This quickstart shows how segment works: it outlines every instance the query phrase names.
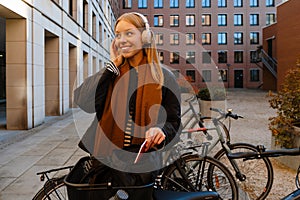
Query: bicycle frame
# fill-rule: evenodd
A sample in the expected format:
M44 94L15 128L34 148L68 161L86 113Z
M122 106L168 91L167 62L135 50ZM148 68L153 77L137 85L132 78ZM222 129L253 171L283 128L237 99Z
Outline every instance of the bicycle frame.
M227 156L230 162L236 173L236 177L241 181L245 181L245 178L241 172L235 160L228 157L228 154L232 153L230 147L230 134L225 124L220 121L221 119L225 118L222 114L220 117L216 118L206 117L202 117L199 121L199 126L202 128L190 129L186 131L182 131L182 133L203 132L207 138L208 140L212 140L212 137L207 131L213 130L217 132L217 135L218 139L212 142L209 146L207 152L206 150L204 155L203 151L201 156L205 156L215 148L218 143L220 143L222 147L226 152L226 156ZM212 120L214 127L204 127L203 123L201 121L207 119L208 119ZM226 140L224 137L222 133L222 129L223 130L226 136Z
M189 108L186 110L181 114L181 118L189 116L188 117L188 118L183 124L182 122L183 129L187 128L188 124L189 126L189 128L193 128L200 120L200 113L197 113L192 104L193 101L196 100L196 96L192 96L192 97L184 101L187 102L189 104ZM188 113L190 113L191 111L192 115L188 115Z

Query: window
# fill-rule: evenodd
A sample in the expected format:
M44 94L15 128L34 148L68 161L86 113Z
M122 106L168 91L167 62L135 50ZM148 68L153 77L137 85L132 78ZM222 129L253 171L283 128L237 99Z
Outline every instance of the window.
M243 24L243 15L241 14L234 14L234 26L242 26Z
M158 52L158 55L160 63L164 63L164 56L163 52Z
M227 51L218 51L218 63L227 63Z
M195 63L195 52L191 51L187 51L189 52L186 52L186 62L187 64L191 64Z
M219 33L218 34L218 43L219 45L223 45L227 44L227 33L221 32Z
M234 7L243 7L243 0L234 0Z
M266 7L274 7L275 6L275 2L274 1L276 0L266 0Z
M272 24L276 22L275 15L276 14L266 14L266 25L268 25Z
M202 62L203 64L207 64L211 63L211 52L207 51L208 52L202 52Z
M186 26L195 26L195 15L189 14L187 15L186 16Z
M88 23L89 25L88 20L88 5L87 1L83 0L83 11L82 15L83 23L83 27L85 31L88 31Z
M211 82L211 70L202 70L202 82Z
M257 32L250 32L250 44L259 44L259 33Z
M173 45L179 45L179 33L171 33L170 36L170 44Z
M211 33L202 33L202 45L210 45L211 43Z
M202 0L202 6L203 8L207 8L211 7L211 0Z
M99 21L99 41L102 42L103 42L103 35L102 30L103 28L101 23Z
M250 25L253 26L258 26L259 24L259 15L257 14L250 14Z
M94 12L92 12L92 36L94 39L98 39L96 38L97 34L97 30L96 25L97 27L97 23L96 14L95 16Z
M154 0L154 8L163 8L163 0Z
M258 1L259 0L250 0L250 7L258 7L259 6Z
M147 0L138 0L138 8L147 8Z
M235 51L234 54L234 63L243 63L243 51Z
M73 0L68 0L69 4L68 11L68 15L69 13L72 17L73 15Z
M234 35L234 44L238 45L239 44L243 44L243 33L241 32L235 32Z
M157 27L162 27L163 25L163 16L161 15L154 15L154 26Z
M250 61L251 63L255 63L259 60L257 51L250 51Z
M186 0L186 8L194 8L195 6L195 0Z
M227 76L228 78L228 71L223 69L221 69L220 71L219 69L219 74L218 81L223 82L221 81L226 82L228 81L228 80Z
M218 14L218 26L226 26L227 24L227 15L225 14Z
M227 7L227 0L218 0L218 7Z
M190 82L195 82L195 70L186 70L186 76L190 78L188 80L192 81Z
M156 33L155 35L155 39L156 45L163 45L163 33Z
M179 0L170 0L170 8L178 8L179 6Z
M195 43L195 33L186 33L186 44L189 45L194 45Z
M179 15L171 15L170 18L170 26L173 27L178 27L179 25Z
M211 24L211 15L209 14L203 14L202 17L202 26L210 26Z
M259 69L251 69L250 72L250 81L253 82L258 82L260 80L259 75Z
M179 52L170 52L170 63L173 64L179 64Z
M75 5L73 5L77 3L77 0L76 2L72 2L75 0L69 0L69 4L68 13L75 19L77 19L76 16L77 18L76 14L78 13L74 12L73 13L73 8L75 11L74 7L75 9Z
M132 0L123 0L123 8L126 9L132 8Z

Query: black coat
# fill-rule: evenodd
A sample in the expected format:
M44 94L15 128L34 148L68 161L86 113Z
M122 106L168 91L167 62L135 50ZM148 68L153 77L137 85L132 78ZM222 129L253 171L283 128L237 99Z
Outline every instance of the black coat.
M92 123L82 138L78 146L89 153L93 152L94 142L95 135L98 122L101 118L103 113L105 102L107 92L109 84L113 81L115 77L113 73L105 69L103 69L94 75L86 79L74 92L74 101L80 108L86 112L91 113L95 113L96 111L96 116ZM170 143L174 137L179 135L181 128L181 120L180 115L181 111L180 100L180 90L175 78L174 74L169 70L163 67L164 80L164 84L162 88L162 100L161 104L165 110L167 115L165 120L165 116L161 113L159 114L157 126L162 129L166 136L165 140L164 145Z

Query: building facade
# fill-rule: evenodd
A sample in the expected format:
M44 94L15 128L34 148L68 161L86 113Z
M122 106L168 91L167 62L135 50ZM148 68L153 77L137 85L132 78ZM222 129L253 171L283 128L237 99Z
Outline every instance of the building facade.
M263 88L270 90L279 90L284 80L287 71L296 65L296 61L300 59L300 15L298 11L300 8L300 1L296 0L289 0L277 6L277 22L263 29L263 40L262 59L262 63L264 67L264 71L263 76L264 84Z
M0 1L0 75L1 79L0 92L0 98L2 102L6 101L6 129L29 129L37 126L43 122L46 116L64 115L73 105L72 98L73 88L79 85L87 77L93 74L103 67L107 59L109 59L109 48L113 35L113 28L119 9L118 0L45 0L41 1L21 0L15 0L13 1Z
M282 0L150 0L119 0L121 14L127 12L133 11L142 13L148 17L150 25L155 33L155 38L162 62L170 67L176 72L188 77L192 84L199 87L216 82L223 82L225 87L244 88L259 88L262 84L262 70L261 66L254 62L257 56L256 50L262 43L262 27L276 22L276 6Z

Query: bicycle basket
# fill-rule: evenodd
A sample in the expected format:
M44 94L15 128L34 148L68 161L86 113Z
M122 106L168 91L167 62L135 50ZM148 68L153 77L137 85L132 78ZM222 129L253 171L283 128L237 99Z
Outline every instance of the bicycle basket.
M136 200L141 199L145 200L145 197L152 197L153 185L155 184L151 184L140 186L114 186L112 182L107 181L103 183L92 184L86 183L81 183L82 177L86 176L87 170L86 169L90 162L91 157L84 157L79 160L71 171L66 177L64 181L66 185L68 194L68 198L71 200L95 200L101 199L105 200L115 195L117 191L121 189L126 191L129 195L129 200Z

